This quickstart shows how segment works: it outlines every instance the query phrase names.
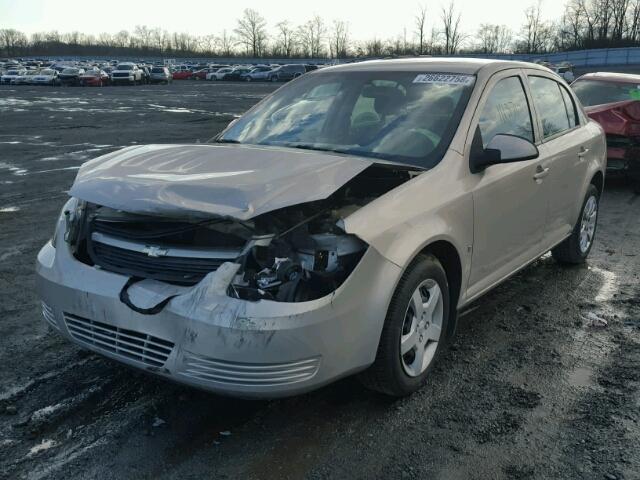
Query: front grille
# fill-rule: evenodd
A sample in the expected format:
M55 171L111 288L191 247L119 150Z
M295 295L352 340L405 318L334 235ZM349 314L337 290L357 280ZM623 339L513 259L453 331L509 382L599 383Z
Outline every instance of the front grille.
M265 387L291 384L309 380L317 373L320 362L320 357L311 358L292 362L272 364L256 364L225 361L191 353L185 352L183 360L183 365L179 375L211 383L240 386L261 386Z
M64 320L70 335L79 342L90 345L101 351L112 353L117 356L137 361L153 367L162 367L165 363L174 347L174 343L160 338L139 332L110 325L104 323L65 313Z
M52 326L54 329L59 331L59 327L56 321L54 312L52 308L45 303L43 301L41 304L42 312L42 314L44 318L50 326Z
M94 263L107 270L128 275L187 285L194 284L203 279L209 272L217 270L225 260L218 258L174 257L152 257L145 253L133 250L125 249L99 242L91 241L89 253Z
M114 77L119 78L119 77L123 78L127 78L131 75L127 72L116 72L111 75Z

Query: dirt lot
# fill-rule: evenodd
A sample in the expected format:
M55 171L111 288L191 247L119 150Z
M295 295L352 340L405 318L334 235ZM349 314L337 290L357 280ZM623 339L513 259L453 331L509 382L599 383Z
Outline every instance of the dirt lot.
M79 164L90 158L133 143L204 141L274 88L270 85L178 82L171 86L88 89L62 88L0 87L0 478L106 479L299 478L583 479L639 479L640 473L640 200L624 184L609 182L603 201L597 242L588 266L561 269L547 255L482 299L462 316L458 335L424 389L410 398L394 401L364 390L350 378L308 395L276 401L245 401L223 398L151 378L73 346L49 331L41 317L34 289L34 262L38 249L48 239ZM592 314L608 320L607 328L591 327Z

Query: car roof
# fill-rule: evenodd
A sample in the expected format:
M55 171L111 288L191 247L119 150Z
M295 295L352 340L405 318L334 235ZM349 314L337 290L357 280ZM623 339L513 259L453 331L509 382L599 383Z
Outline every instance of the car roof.
M323 72L330 71L392 71L399 70L414 71L419 70L439 72L470 74L475 74L482 70L490 74L499 71L514 68L527 68L550 72L548 68L540 65L526 62L501 60L454 57L419 57L411 58L372 60L334 66L322 69Z
M595 80L615 82L635 82L640 83L640 75L634 74L623 73L607 72L596 72L583 75L576 80L577 81L590 79Z

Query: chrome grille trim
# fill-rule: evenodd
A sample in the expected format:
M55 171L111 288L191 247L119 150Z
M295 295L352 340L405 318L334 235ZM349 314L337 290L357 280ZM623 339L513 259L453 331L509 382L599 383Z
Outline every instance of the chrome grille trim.
M60 332L60 328L57 323L53 309L45 303L41 302L42 315L47 323L56 330Z
M317 373L320 362L320 357L313 358L292 362L273 364L255 364L224 361L203 356L188 352L185 352L181 371L177 373L179 375L204 381L236 386L261 386L265 387L291 384L305 381L310 379Z
M174 348L174 343L143 333L110 325L81 317L65 313L64 320L68 330L72 337L82 343L91 345L100 350L131 360L156 367L162 367L165 363Z

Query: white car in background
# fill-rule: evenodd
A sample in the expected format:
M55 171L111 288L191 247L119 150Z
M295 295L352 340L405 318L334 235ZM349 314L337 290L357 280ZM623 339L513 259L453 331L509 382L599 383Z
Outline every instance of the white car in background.
M213 81L222 80L225 74L227 74L234 70L233 69L232 67L223 67L225 68L221 68L214 72L207 74L206 79L207 80Z
M23 75L15 76L11 82L12 85L27 85L31 83L31 78L38 73L36 70L27 70Z
M13 80L18 77L22 76L26 74L26 70L24 69L10 69L5 74L0 77L0 83L3 84L12 84Z
M31 78L31 83L34 85L47 85L54 86L59 85L58 71L51 69L43 69Z
M111 80L112 84L116 84L125 83L133 85L142 84L142 71L136 64L128 62L124 62L117 65L117 66L111 73Z

